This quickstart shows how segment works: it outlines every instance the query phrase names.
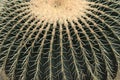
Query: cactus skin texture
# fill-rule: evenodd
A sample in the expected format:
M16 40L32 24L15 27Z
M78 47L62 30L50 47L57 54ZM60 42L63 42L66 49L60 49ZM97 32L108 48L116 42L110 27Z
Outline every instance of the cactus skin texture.
M32 5L30 0L26 1L10 0L2 3L4 3L0 12L0 68L5 74L8 80L114 80L119 70L120 54L120 0L74 0L77 1L85 1L87 5L83 9L83 6L73 10L81 9L81 13L77 13L78 15L69 18L68 19L69 15L64 18L63 17L62 13L55 19L56 16L49 15L45 15L46 19L39 16L43 14L44 10L38 13L32 13ZM41 4L35 6L40 8ZM51 21L48 19L52 19ZM75 13L70 13L73 14Z

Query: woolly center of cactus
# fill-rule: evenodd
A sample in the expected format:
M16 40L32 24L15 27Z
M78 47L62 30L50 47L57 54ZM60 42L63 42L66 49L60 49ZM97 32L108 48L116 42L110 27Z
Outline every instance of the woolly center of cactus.
M77 16L81 16L85 14L85 12L84 14L85 10L90 6L88 6L88 2L84 0L32 0L30 1L31 5L30 8L33 14L34 15L38 17L39 19L43 19L47 20L46 19L50 21L50 22L54 22L59 20L60 18L61 20L62 21L63 21L67 19L72 19Z

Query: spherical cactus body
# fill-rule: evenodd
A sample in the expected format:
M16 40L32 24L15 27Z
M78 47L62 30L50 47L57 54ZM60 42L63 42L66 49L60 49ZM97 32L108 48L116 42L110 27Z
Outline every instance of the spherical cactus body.
M116 77L119 70L120 54L120 0L25 0L7 0L3 2L3 3L0 9L0 70L4 75L3 79L14 80L114 80Z

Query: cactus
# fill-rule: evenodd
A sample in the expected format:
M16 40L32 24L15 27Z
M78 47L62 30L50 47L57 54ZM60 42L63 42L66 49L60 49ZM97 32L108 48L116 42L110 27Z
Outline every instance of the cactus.
M25 0L5 0L0 10L0 69L9 80L111 80L115 79L117 74L119 70L120 54L120 0Z

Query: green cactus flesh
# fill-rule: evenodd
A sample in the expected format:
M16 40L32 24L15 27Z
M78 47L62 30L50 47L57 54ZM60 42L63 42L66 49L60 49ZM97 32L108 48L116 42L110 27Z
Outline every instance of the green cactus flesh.
M0 68L4 73L9 80L111 80L115 79L118 71L119 71L120 53L120 0L30 0L26 1L14 0L8 0L10 1L0 2L0 3L4 3L3 4L0 10Z

